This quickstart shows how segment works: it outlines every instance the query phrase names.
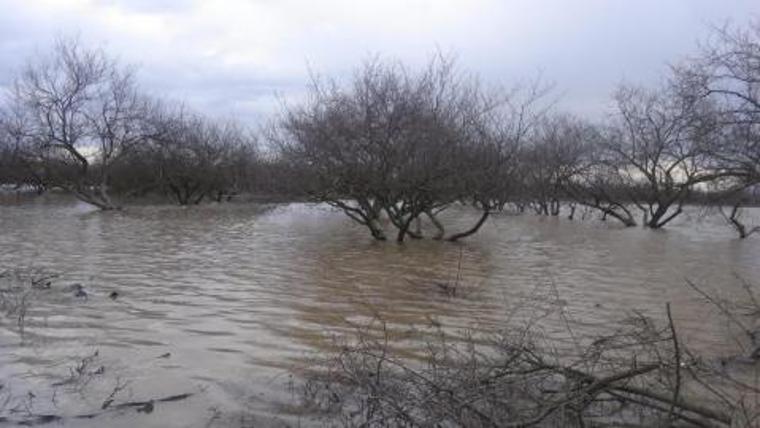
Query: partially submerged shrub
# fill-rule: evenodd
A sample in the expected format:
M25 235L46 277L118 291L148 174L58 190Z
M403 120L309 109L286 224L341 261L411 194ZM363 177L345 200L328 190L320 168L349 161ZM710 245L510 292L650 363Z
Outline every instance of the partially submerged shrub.
M52 280L58 277L58 275L38 268L33 268L21 269L14 269L0 270L0 314L6 318L14 320L20 332L23 334L27 312L30 306L39 292L50 289L52 284Z
M385 322L378 319L356 330L355 334L336 339L336 351L309 372L301 393L302 405L331 425L379 427L385 426L428 427L464 426L469 427L590 426L755 426L758 412L756 401L760 396L760 390L748 384L738 382L725 372L717 369L681 344L668 307L664 308L667 322L656 322L642 313L618 322L608 332L581 336L557 302L543 302L544 311L529 310L540 315L511 317L512 323L499 332L469 332L462 338L436 325L436 332L412 358L394 349L394 334ZM565 330L559 335L548 334L537 320L550 321L555 314Z

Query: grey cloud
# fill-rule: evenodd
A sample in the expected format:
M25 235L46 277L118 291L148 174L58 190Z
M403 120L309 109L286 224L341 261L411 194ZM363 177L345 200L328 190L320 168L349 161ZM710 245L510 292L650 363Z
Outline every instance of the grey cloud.
M78 32L85 41L102 46L125 62L138 63L140 81L152 93L182 100L214 115L234 114L243 120L260 121L275 109L275 94L297 99L307 81L307 63L321 74L342 77L372 52L420 66L435 49L457 52L461 67L480 75L485 81L505 84L533 77L539 69L564 95L561 106L583 115L599 115L607 108L609 93L621 79L650 84L660 79L668 63L694 51L697 41L709 34L709 25L732 21L740 25L760 14L760 2L740 0L715 1L695 0L616 2L601 0L571 1L557 0L515 1L477 0L351 1L347 0L303 1L236 0L218 1L78 0L0 1L0 85L7 85L15 69L36 49L44 49L56 34Z
M98 0L96 4L106 6L114 6L122 9L148 13L159 12L168 12L177 13L191 10L195 6L197 2L192 0Z

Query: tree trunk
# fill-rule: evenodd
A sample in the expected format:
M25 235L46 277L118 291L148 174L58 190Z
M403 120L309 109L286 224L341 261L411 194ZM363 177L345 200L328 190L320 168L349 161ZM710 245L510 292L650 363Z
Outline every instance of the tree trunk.
M601 221L606 221L608 216L612 217L621 222L625 227L632 227L637 225L632 213L622 204L613 202L606 205L598 200L590 201L578 200L578 203L591 208L601 211L602 214Z
M551 211L551 215L554 216L558 216L560 213L560 205L561 207L559 200L553 199L550 203Z
M398 229L397 239L396 239L398 243L403 243L404 239L407 234L413 237L414 234L409 229L413 221L419 217L419 215L410 214L408 219L404 221L403 220L397 225L399 230ZM417 237L421 238L420 236Z
M676 210L669 216L665 217L669 210L670 205L666 204L661 204L663 205L658 205L657 209L653 212L651 217L645 223L646 226L652 229L658 229L663 227L672 220L682 213L682 207L679 205Z
M86 187L62 187L66 190L73 194L77 199L94 206L103 211L115 210L120 208L113 204L105 191L99 188L97 189L90 189Z
M483 212L480 218L476 224L471 228L463 232L455 234L447 238L446 240L453 242L477 233L481 226L483 225L490 215L490 210L486 208Z
M445 234L445 229L443 225L435 216L431 210L427 210L426 214L432 223L436 228L437 232L432 239L436 240L440 240L444 238Z
M623 215L619 213L612 209L604 209L604 215L603 220L606 220L607 215L611 216L616 219L620 221L624 226L629 227L633 227L637 225L636 221L634 219L631 215Z
M412 236L417 239L420 239L422 236L422 222L420 217L417 217L414 221L415 227L413 232L414 232Z
M387 240L387 238L384 231L376 218L368 220L366 224L370 231L374 239L381 241Z
M737 232L740 239L745 239L751 235L755 233L760 233L760 226L756 226L748 230L747 229L746 225L742 223L740 219L741 201L734 203L730 215L726 215L721 206L720 212Z

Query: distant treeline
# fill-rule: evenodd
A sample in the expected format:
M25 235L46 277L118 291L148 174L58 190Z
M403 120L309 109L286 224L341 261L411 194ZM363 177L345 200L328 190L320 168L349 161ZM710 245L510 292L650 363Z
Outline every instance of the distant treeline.
M60 40L47 58L29 62L6 94L0 118L0 182L39 190L58 188L102 209L118 208L111 196L123 198L157 194L184 205L210 200L225 201L243 193L309 199L337 206L381 241L388 236L379 219L390 219L397 240L422 237L421 221L431 224L435 239L457 240L475 233L492 213L506 208L552 216L565 212L572 217L577 205L589 207L628 226L662 227L681 214L686 202L734 207L729 219L739 223L740 206L759 202L755 191L760 180L760 21L743 28L718 28L695 57L675 63L661 86L650 88L621 84L612 96L615 107L603 121L589 121L556 110L551 103L551 87L539 81L511 88L489 87L458 68L452 58L437 54L423 69L411 69L399 62L373 58L358 67L349 83L313 76L306 101L286 108L265 127L255 132L237 123L215 121L175 103L148 97L140 90L131 68L121 66L100 50L83 47L78 41ZM470 229L449 233L438 213L455 204L471 205L482 213Z

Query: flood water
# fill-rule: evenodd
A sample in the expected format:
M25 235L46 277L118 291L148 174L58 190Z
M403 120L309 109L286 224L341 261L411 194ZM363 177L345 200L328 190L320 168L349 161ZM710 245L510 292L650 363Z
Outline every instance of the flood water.
M760 284L760 236L740 241L718 216L702 218L695 209L667 230L623 229L613 223L508 215L493 216L479 234L460 244L426 241L374 243L366 232L339 213L318 205L294 204L265 207L250 205L203 206L188 209L158 206L131 207L121 212L99 213L75 202L41 201L0 206L0 269L29 265L63 274L30 308L22 335L13 319L0 323L0 381L20 395L35 390L35 405L67 416L98 409L117 381L129 384L119 395L121 400L144 400L191 392L195 394L186 400L157 405L152 413L113 412L91 420L64 420L64 426L194 426L233 425L236 419L272 416L291 395L289 371L312 352L330 346L330 334L376 314L397 325L423 324L432 320L453 329L501 325L511 304L549 286L566 305L567 313L581 323L600 325L638 310L655 317L664 317L665 302L671 302L676 323L688 343L713 356L730 355L736 350L719 317L684 284L686 279L721 293L737 293L739 278ZM76 360L96 351L104 372L77 394L63 392L53 401L38 391L67 377ZM457 280L462 290L456 298L442 294L436 284ZM66 286L81 282L88 298L76 297ZM471 214L460 210L449 214L463 224Z

